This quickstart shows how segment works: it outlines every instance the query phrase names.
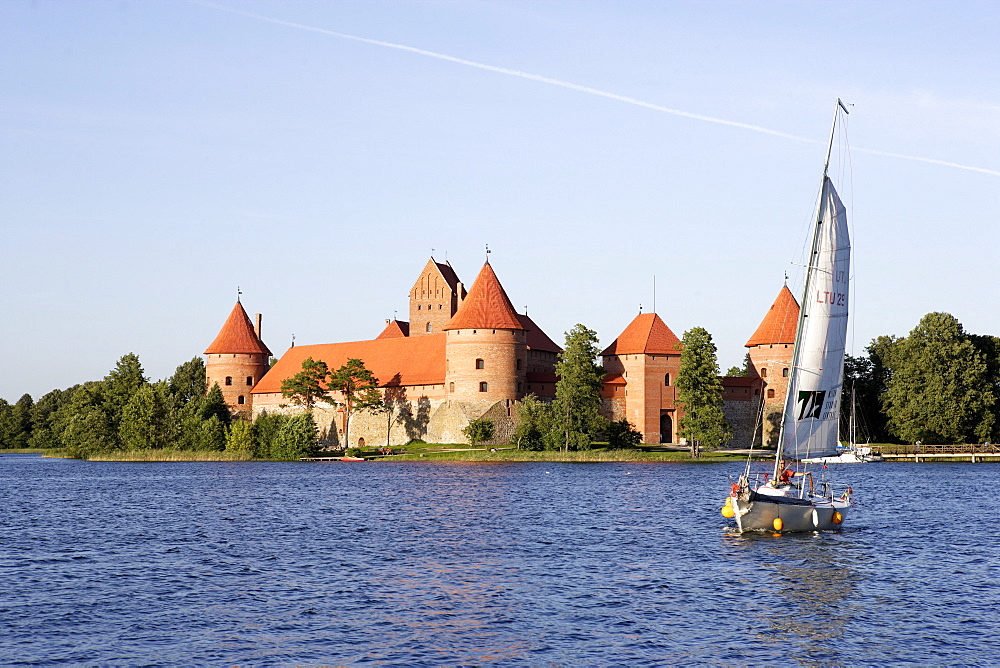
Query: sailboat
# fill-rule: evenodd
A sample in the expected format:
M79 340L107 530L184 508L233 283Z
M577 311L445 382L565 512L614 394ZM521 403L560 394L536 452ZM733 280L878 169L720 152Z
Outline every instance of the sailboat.
M837 529L842 525L851 506L851 489L835 490L822 468L816 476L803 460L837 455L839 440L839 424L848 315L848 289L851 249L845 208L827 172L840 112L849 112L838 98L825 162L796 336L783 420L772 474L751 472L749 458L743 474L733 483L721 512L725 517L735 519L739 531L764 530L795 532Z

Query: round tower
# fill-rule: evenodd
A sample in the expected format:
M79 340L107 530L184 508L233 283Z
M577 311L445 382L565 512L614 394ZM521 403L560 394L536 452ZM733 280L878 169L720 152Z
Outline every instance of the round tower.
M752 378L759 378L762 382L760 399L763 403L762 442L768 446L776 445L785 404L800 310L799 304L785 284L759 326L746 344L750 363L747 371Z
M527 355L526 332L491 266L487 261L455 315L444 328L447 334L446 345L446 387L449 399L461 401L486 401L517 400L525 394L525 376L527 369Z
M268 371L271 353L260 337L261 316L257 314L256 327L252 323L238 300L216 338L205 351L207 384L208 390L215 384L219 385L226 403L232 411L249 411L253 408L251 390Z

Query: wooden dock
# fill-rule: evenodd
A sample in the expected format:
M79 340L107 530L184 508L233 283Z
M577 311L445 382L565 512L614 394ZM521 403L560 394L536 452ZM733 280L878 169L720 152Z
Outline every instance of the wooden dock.
M953 445L931 444L919 445L890 445L872 446L873 452L877 452L887 461L911 461L915 462L938 461L969 461L975 463L985 461L1000 461L1000 446L993 444L961 444Z

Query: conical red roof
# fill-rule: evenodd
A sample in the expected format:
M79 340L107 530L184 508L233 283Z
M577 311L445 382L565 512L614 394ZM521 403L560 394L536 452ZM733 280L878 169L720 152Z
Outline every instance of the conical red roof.
M259 339L248 316L238 300L216 338L204 352L204 354L250 354L254 353L272 355L264 343Z
M525 329L488 261L482 269L458 310L444 328L445 330L468 329L506 329L521 330Z
M680 354L679 340L676 336L656 313L645 313L637 316L610 346L603 351L600 355L643 354Z
M760 325L745 346L749 347L772 344L794 344L799 316L800 308L798 303L786 284L781 290Z

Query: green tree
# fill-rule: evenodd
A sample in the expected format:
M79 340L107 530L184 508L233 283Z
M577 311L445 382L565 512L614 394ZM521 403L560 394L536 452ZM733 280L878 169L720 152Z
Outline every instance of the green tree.
M225 448L228 451L240 452L252 456L255 448L253 433L253 426L251 422L241 419L233 422L228 433Z
M556 399L553 404L554 426L561 438L557 441L550 431L545 441L549 447L561 445L565 450L590 448L594 433L603 430L607 422L599 413L601 401L600 391L605 372L595 361L599 353L597 333L578 323L565 335L565 346L556 366L556 372L559 377L556 387Z
M221 421L217 415L211 415L208 419L202 420L198 429L196 445L196 449L202 450L221 451L225 449L227 432L226 425Z
M154 385L147 384L139 388L122 411L118 432L122 447L129 450L161 449L177 442L178 430L173 409L173 402L166 383L161 382Z
M722 386L718 376L717 349L708 331L699 326L686 331L682 339L680 366L676 381L678 405L682 410L680 422L680 435L690 440L692 456L697 457L700 447L716 448L728 442L733 434L723 414Z
M19 431L17 427L14 419L12 406L5 399L0 399L0 448L7 449L12 449L16 447L16 443Z
M907 337L896 342L887 361L891 372L883 399L883 404L891 432L904 441L931 443L957 443L989 440L994 429L996 396L990 380L990 366L984 354L978 350L957 319L950 314L937 312L925 315Z
M327 386L330 391L340 393L345 416L344 447L350 447L351 443L349 434L352 415L357 411L369 409L379 410L383 403L383 397L378 388L379 381L370 370L365 367L362 359L352 358L331 374Z
M128 353L119 359L115 366L103 380L103 387L104 409L112 423L116 435L121 420L122 412L137 391L148 382L146 378L138 356L133 353Z
M62 447L62 429L60 417L62 413L69 404L75 391L80 386L74 386L65 390L54 390L42 396L32 409L31 415L32 425L32 432L28 447L47 449Z
M216 382L202 401L197 403L198 411L198 417L202 420L207 420L214 416L226 427L231 422L232 414L224 400L221 389Z
M518 449L535 450L544 450L544 436L553 430L554 421L551 403L542 402L535 394L529 394L518 401L517 412L518 419L513 437L513 441Z
M273 454L275 459L290 460L296 460L302 457L310 456L315 453L318 441L318 430L311 412L307 411L298 415L293 416L284 423L277 435L276 444Z
M117 447L118 442L113 423L105 410L104 383L100 381L85 383L74 392L72 399L61 417L62 443L71 457L85 459L97 453L109 451Z
M889 336L880 336L873 340L865 350L865 355L855 357L847 354L844 363L844 399L841 405L841 424L848 424L853 402L859 434L858 438L876 442L883 442L897 439L890 434L887 425L888 421L882 407L882 398L886 391L891 373L886 361L892 354L897 338Z
M294 404L300 405L311 411L317 401L324 401L328 403L334 402L327 394L324 384L330 374L328 367L325 362L308 357L302 363L300 372L282 381L281 390L283 396L291 399Z
M201 357L195 357L189 361L177 366L175 371L168 381L169 392L177 401L179 405L184 405L192 401L201 400L206 394L207 390L206 367Z
M616 449L634 449L642 442L642 434L625 418L612 422L608 425L607 434L609 448Z
M483 419L475 419L470 421L468 425L461 430L472 445L474 445L491 440L494 436L495 430L494 425L491 421Z
M288 416L277 413L271 414L264 412L257 417L253 424L254 457L260 459L277 459L278 445L278 435L281 431L285 423L289 420Z
M0 398L0 447L7 449L22 449L27 447L32 433L32 425L31 416L34 403L30 394L23 394L13 406Z

